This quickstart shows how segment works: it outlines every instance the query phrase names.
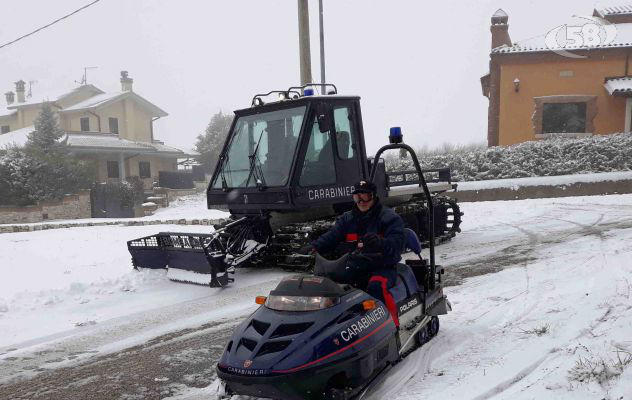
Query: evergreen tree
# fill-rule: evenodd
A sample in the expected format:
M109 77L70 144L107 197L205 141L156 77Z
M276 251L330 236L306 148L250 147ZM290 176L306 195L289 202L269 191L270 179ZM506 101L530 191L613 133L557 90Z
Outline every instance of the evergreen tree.
M206 129L204 134L200 134L197 138L195 149L199 154L197 158L198 162L204 166L207 172L212 173L214 169L231 125L233 119L232 115L225 114L221 111L212 116L211 120Z
M81 189L89 188L94 176L94 169L69 154L66 144L58 142L64 132L59 128L56 116L48 104L45 104L35 123L35 131L31 133L24 148L15 147L7 149L0 154L0 204L26 205L36 203L43 200L60 199L66 194L76 193Z
M34 124L35 130L29 134L27 145L27 147L32 147L46 152L54 149L57 150L61 150L64 146L60 145L58 141L63 135L64 131L60 129L57 118L49 103L44 103L40 113Z

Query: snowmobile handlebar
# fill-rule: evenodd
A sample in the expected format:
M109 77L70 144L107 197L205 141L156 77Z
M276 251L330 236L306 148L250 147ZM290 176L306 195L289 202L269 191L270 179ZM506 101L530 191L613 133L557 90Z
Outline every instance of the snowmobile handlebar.
M406 150L410 155L419 178L419 186L422 188L427 201L428 209L428 220L430 237L429 238L429 253L430 263L433 275L435 271L435 251L434 216L434 203L428 187L415 151L409 146L403 143L391 143L380 148L374 157L370 174L370 179L373 183L376 174L379 161L382 154L387 150L402 149Z

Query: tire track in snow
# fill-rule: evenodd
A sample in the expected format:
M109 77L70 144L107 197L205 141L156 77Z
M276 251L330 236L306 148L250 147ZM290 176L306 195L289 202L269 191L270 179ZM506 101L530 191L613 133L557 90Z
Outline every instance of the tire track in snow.
M3 384L0 393L0 400L60 400L89 398L95 400L124 399L157 399L177 394L186 387L195 387L199 388L209 385L215 378L215 364L225 349L223 344L230 336L236 323L211 322L198 328L174 332L155 338L144 344L127 348L122 351L92 358L78 365L44 371L32 379L21 379Z
M405 388L407 383L417 377L425 375L430 369L433 360L440 354L450 348L453 344L449 335L440 331L439 334L423 346L412 353L392 369L382 383L369 394L366 400L378 400L391 398Z
M498 251L490 254L485 254L476 258L446 266L446 284L457 285L467 278L498 272L506 268L521 266L525 266L538 259L534 253L575 238L590 235L604 237L608 232L632 228L632 219L625 219L603 223L603 218L599 218L595 223L588 225L553 217L541 216L543 218L570 223L579 227L574 229L559 229L551 231L545 236L534 232L516 224L504 224L525 234L528 239L527 243L516 243L507 245Z
M504 254L486 260L482 257L469 263L461 263L460 267L472 266L476 267L478 262L483 263L485 262L519 260L532 253L544 251L548 248L564 243L570 240L580 239L585 236L596 236L603 242L607 237L607 233L632 228L632 219L621 219L604 223L605 213L600 213L594 222L586 224L554 217L543 216L547 219L568 223L576 227L572 229L556 226L551 235L544 236L518 225L505 224L525 234L528 238L528 243L511 244L500 251ZM477 400L485 400L499 395L531 375L543 364L559 357L554 350L550 351L533 362L524 367L514 375L498 383L475 398ZM370 399L387 398L392 398L410 385L415 378L424 377L432 364L434 355L427 352L420 356L419 362L422 368L413 373L406 373L398 372L403 375L392 381L395 385L389 390L383 390ZM529 296L532 304L517 315L512 315L505 328L518 325L522 322L547 299L542 294L543 286ZM459 344L459 348L466 351L458 351L460 358L467 357L468 346L473 344L471 338L465 337L465 342ZM607 312L593 322L599 323L611 317ZM498 333L496 328L489 326L488 332L493 336ZM517 298L529 293L525 291L518 294L507 301ZM520 265L507 263L501 269ZM446 347L447 353L456 353L455 349ZM511 252L519 251L518 255L511 256ZM533 257L537 260L543 257ZM593 212L595 210L581 210ZM525 263L525 268L530 263ZM449 264L447 269L452 269ZM546 232L552 232L548 228ZM484 312L480 317L488 313ZM509 257L504 256L509 253ZM594 328L593 323L590 328ZM411 356L415 356L415 352Z
M532 373L541 365L550 358L554 352L551 351L545 355L529 365L510 378L498 384L486 392L476 397L472 400L486 400L498 395L510 388L524 379Z
M21 378L32 379L38 375L54 368L69 367L92 359L97 356L121 351L127 348L152 342L158 336L167 336L172 332L182 333L184 328L195 330L203 329L207 321L235 320L241 318L254 303L244 302L244 298L249 299L262 292L271 290L279 280L274 279L226 291L218 290L214 294L201 298L180 303L167 307L145 311L106 321L86 329L75 329L53 337L17 345L5 350L0 358L0 383Z

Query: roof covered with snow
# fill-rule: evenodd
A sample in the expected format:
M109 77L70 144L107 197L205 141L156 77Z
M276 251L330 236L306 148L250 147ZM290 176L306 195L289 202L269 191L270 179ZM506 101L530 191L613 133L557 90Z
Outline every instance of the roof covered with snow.
M148 143L132 141L119 138L117 134L79 133L67 133L65 140L68 146L74 149L90 151L91 150L112 150L126 152L158 153L162 154L185 155L181 150L165 145L161 142Z
M632 14L632 4L621 4L619 5L615 5L603 6L595 8L595 12L597 12L601 17L605 17L611 15Z
M13 145L20 146L24 146L28 139L29 134L34 131L34 126L29 126L24 128L18 129L4 134L0 134L0 149Z
M37 93L23 102L15 102L5 108L0 108L0 117L16 114L18 108L32 106L41 104L45 102L54 102L59 101L79 91L89 91L94 94L92 97L59 111L63 113L68 112L97 109L118 100L129 98L135 101L148 111L154 116L164 117L168 115L165 111L133 91L122 91L106 93L100 89L92 85L82 85L70 91L55 91L47 93Z
M58 101L75 93L79 91L89 90L99 94L104 93L102 90L93 85L90 84L77 87L71 90L45 92L41 93L35 93L32 97L27 97L25 102L15 102L7 106L7 109L14 110L21 107L41 104L45 102L53 102Z
M91 110L111 104L113 102L128 98L132 99L148 110L154 116L159 116L161 117L169 115L166 112L141 96L132 91L124 91L120 92L102 93L85 100L72 106L71 106L59 111L62 113L85 110Z
M10 110L6 108L0 108L0 117L9 116L16 114L18 112L15 110Z
M491 53L494 54L520 53L539 52L554 50L565 50L569 51L576 50L599 49L608 48L632 47L632 23L613 24L616 28L616 36L612 42L606 44L602 44L591 46L567 46L563 47L556 41L549 47L546 42L546 37L548 33L528 39L516 42L511 46L505 45L492 49Z
M612 78L607 80L604 86L610 95L632 95L632 77L622 77L620 78Z
M72 106L65 108L62 112L70 111L74 111L87 109L96 108L105 104L123 95L126 92L112 92L110 93L102 93L85 100Z

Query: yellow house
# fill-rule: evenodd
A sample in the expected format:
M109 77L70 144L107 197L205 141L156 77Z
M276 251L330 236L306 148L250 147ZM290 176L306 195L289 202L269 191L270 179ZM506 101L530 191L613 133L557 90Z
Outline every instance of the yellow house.
M99 181L123 179L132 176L141 177L148 188L157 179L159 171L177 171L177 159L186 156L181 150L167 146L162 142L155 139L153 133L153 122L159 118L167 116L166 112L133 91L133 81L126 71L121 71L121 92L106 93L91 84L85 84L65 93L46 96L25 96L25 82L21 80L16 83L16 92L6 92L7 107L0 110L0 146L12 143L20 146L25 143L44 102L48 102L57 113L60 126L66 134L63 140L73 153L80 158L93 163Z
M491 18L492 45L489 73L481 78L483 94L489 99L488 120L488 146L509 145L556 135L575 137L622 132L630 132L632 117L632 75L630 69L630 56L632 52L632 4L594 9L592 21L584 19L579 21L576 27L562 25L549 33L512 44L508 30L508 15L502 10L498 10Z

